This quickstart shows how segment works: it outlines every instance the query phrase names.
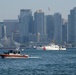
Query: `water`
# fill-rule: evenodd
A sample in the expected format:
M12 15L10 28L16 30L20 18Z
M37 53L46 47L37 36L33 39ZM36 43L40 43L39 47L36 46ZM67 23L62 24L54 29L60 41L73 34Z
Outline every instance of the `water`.
M8 59L10 58L4 59L0 58L0 75L76 75L76 50L59 51L46 51L30 50L29 50L22 51L22 54L28 54L29 56L29 58L24 59L26 58L19 59L15 58L17 59ZM2 50L0 50L0 53L2 53Z

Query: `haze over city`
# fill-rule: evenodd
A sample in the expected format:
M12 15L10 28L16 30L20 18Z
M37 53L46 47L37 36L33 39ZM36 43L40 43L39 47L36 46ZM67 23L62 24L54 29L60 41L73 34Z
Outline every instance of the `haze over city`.
M55 14L53 13L57 12L61 13L63 18L67 19L68 14L69 14L71 9L76 6L76 0L0 0L0 21L3 21L5 19L17 19L20 11L20 9L31 9L33 13L37 10L42 9L43 11L44 12L46 13L44 14ZM48 9L49 7L50 11Z

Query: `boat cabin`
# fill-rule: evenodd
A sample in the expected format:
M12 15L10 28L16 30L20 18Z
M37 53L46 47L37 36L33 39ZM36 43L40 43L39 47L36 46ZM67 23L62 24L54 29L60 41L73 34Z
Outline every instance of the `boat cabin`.
M10 50L7 52L3 52L6 54L11 54L9 53L16 54L20 54L20 51L18 50Z

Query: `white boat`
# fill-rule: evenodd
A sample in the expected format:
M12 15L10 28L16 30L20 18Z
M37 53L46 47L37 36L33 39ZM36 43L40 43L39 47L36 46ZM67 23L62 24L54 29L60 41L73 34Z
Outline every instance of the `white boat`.
M35 49L39 50L65 50L67 49L54 44L49 44L51 45L41 46L40 48L40 46Z

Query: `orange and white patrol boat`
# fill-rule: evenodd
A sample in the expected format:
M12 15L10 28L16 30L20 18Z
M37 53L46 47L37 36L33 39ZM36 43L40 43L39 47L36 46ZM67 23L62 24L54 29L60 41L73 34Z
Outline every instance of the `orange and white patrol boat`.
M1 57L4 58L28 58L28 55L21 55L19 50L9 50L8 52L4 52L4 54L0 54Z

